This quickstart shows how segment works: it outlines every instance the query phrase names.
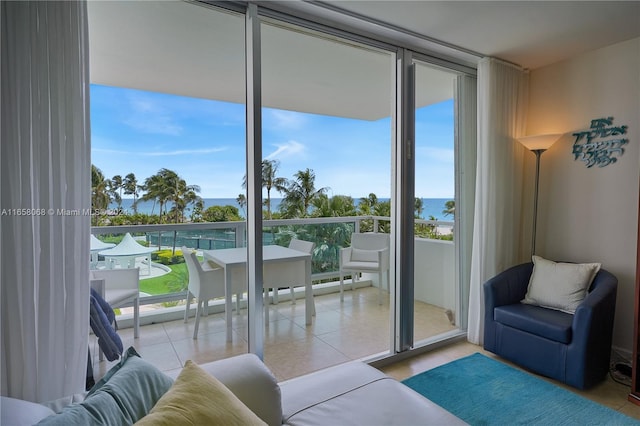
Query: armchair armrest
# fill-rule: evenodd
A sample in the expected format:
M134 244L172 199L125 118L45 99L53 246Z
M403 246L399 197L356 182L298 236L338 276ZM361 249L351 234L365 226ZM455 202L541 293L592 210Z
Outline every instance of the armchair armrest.
M572 324L572 341L568 348L568 355L577 361L567 365L567 382L573 377L582 378L581 371L590 372L582 379L585 383L571 383L581 388L589 387L607 373L607 369L598 366L608 366L612 342L612 333L614 320L617 291L617 279L612 274L605 270L600 270L594 279L590 291L575 312Z
M378 252L378 263L381 271L389 270L390 266L390 252L389 248L383 248L385 249L380 249Z
M531 274L533 270L533 263L530 262L512 267L490 279L483 284L484 300L484 349L488 350L495 353L497 349L496 336L496 324L494 320L494 308L500 306L518 303L523 299L526 294Z
M200 365L206 371L215 377L234 393L248 408L269 425L282 425L282 408L280 387L270 370L253 354L244 354Z
M340 248L340 252L339 256L340 261L340 265L350 261L351 257L352 247L347 247L345 248Z
M595 277L591 287L591 290L575 311L572 327L572 331L575 338L586 338L592 327L599 327L603 332L608 328L613 328L613 316L612 314L615 310L617 287L617 279L612 274L602 269ZM596 334L601 335L604 333L597 333Z
M490 279L484 283L485 307L491 307L491 311L495 307L517 303L521 301L526 294L530 278L533 268L533 263L525 263L508 269Z

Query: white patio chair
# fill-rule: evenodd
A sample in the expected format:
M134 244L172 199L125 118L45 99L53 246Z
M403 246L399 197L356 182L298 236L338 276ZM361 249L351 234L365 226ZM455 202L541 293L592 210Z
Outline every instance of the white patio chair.
M92 280L104 280L104 288L96 288L97 291L101 293L106 301L114 308L122 307L133 302L134 314L134 338L139 338L139 268L131 268L129 269L113 269L91 270L90 275Z
M307 241L300 240L295 238L292 238L289 244L289 248L295 250L306 253L311 254L315 247L315 243ZM299 286L305 287L305 283L290 283L289 287L291 296L291 304L296 304L296 300L294 292L294 287Z
M345 272L351 272L352 279L351 284L351 290L354 291L354 282L357 281L358 274L364 272L377 272L379 277L379 296L379 304L382 304L383 275L386 275L387 287L387 291L389 288L389 268L390 264L389 253L390 240L388 234L376 233L353 233L351 237L351 246L340 250L339 266L340 282L340 297L341 303L344 299L343 295L344 289L344 278Z
M225 297L225 273L223 268L212 268L208 262L201 263L192 249L182 246L182 252L185 259L189 275L188 289L186 296L186 304L184 322L188 321L189 310L192 296L197 299L196 318L193 339L197 339L200 316L204 313L206 316L208 308L208 301L211 299ZM239 286L234 284L233 292L236 292L236 311L239 315L240 307L240 297L243 291Z

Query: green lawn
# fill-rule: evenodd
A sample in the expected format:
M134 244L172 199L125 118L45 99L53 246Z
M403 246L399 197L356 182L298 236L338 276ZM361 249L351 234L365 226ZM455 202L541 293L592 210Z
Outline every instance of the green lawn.
M179 263L181 264L169 265L168 266L172 271L169 273L159 277L140 280L140 291L152 295L165 294L174 292L185 291L187 287L188 279L188 275L187 268L185 263Z

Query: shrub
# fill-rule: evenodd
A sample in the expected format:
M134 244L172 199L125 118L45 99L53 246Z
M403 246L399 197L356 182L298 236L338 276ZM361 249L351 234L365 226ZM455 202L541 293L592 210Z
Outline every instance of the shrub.
M161 250L151 253L152 260L161 263L165 265L173 265L181 263L184 263L184 258L181 250L176 250L175 253L171 250L167 249L168 250Z

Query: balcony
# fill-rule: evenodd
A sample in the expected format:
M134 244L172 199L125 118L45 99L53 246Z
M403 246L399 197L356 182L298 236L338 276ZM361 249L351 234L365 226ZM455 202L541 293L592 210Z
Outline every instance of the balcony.
M305 326L303 288L296 288L297 304L291 304L289 289L281 289L277 295L278 304L271 304L269 320L265 326L264 345L265 361L280 381L349 360L367 358L388 352L391 340L389 301L388 295L381 306L378 302L377 275L363 276L356 282L356 291L346 291L343 304L339 298L338 271L338 251L340 245L348 245L348 236L363 229L382 229L389 219L383 217L360 216L348 217L264 221L264 244L284 244L292 235L317 242L312 264L312 279L317 313L311 326ZM243 297L239 314L233 314L233 342L227 343L225 337L224 299L209 302L209 315L202 318L197 341L192 339L194 320L184 323L184 290L142 296L140 339L133 339L131 311L125 307L118 318L125 347L134 345L143 356L164 370L178 368L188 359L203 362L247 352L247 299ZM423 238L415 238L415 264L414 341L423 343L458 334L459 330L455 322L455 267L453 242ZM91 230L98 238L130 232L154 246L173 251L183 245L200 250L236 247L245 245L245 221L191 224L108 227L96 227ZM99 362L95 358L98 375L107 369L111 363ZM453 223L420 221L426 226L453 226ZM141 274L141 288L144 293L146 276ZM274 301L271 291L269 302Z

